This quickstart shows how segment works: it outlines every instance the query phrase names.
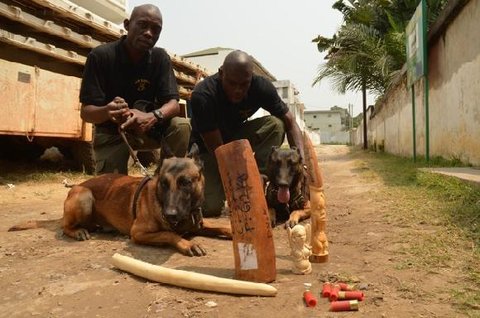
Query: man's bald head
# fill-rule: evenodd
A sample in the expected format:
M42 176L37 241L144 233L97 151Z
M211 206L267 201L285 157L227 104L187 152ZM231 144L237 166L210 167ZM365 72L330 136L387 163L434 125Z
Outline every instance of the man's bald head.
M161 13L157 6L150 4L145 4L135 7L132 12L130 19L126 19L124 22L124 28L128 31L126 43L130 54L139 57L143 56L144 53L154 47L159 37L163 27L163 21Z
M233 103L239 103L247 96L253 74L253 62L251 56L244 52L239 50L235 50L228 54L219 70L219 74L222 84L223 89L229 101Z
M162 16L159 8L156 6L152 4L145 4L134 7L130 17L131 22L140 16L144 15L145 13L149 13L153 15L158 16L162 19Z
M253 62L251 56L245 52L240 50L236 50L231 52L226 56L222 66L224 72L237 71L241 71L250 73L253 73Z

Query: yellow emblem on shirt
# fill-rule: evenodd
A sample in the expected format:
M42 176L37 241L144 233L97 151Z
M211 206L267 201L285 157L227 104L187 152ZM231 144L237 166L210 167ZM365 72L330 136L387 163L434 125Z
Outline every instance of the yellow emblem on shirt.
M145 79L140 79L136 80L134 84L135 84L137 91L143 91L150 86L150 81L149 81Z

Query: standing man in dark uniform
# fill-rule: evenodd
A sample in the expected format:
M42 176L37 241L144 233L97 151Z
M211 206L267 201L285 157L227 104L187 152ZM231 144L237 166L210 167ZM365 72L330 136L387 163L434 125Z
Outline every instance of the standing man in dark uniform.
M117 172L127 175L128 169L129 150L118 132L118 125L137 138L129 138L129 142L135 149L152 149L159 148L162 137L176 156L184 156L187 150L191 129L188 119L179 117L180 109L178 102L179 95L170 57L164 49L154 47L162 30L163 22L160 11L157 6L146 4L134 8L130 18L123 22L128 34L117 41L101 45L91 51L87 58L80 92L81 116L83 120L95 124L94 147L97 173Z
M219 216L224 204L225 196L214 153L215 149L225 143L240 139L248 139L254 152L257 164L261 173L266 173L266 163L272 146L280 146L283 142L286 133L289 145L298 147L303 158L304 150L302 133L292 114L285 103L281 100L275 88L271 82L261 76L253 75L253 60L247 53L237 50L228 54L218 73L208 77L198 84L193 91L191 100L192 122L192 142L196 142L199 146L205 167L205 178L206 182L204 212L204 216ZM246 120L260 108L267 110L272 115L250 120Z

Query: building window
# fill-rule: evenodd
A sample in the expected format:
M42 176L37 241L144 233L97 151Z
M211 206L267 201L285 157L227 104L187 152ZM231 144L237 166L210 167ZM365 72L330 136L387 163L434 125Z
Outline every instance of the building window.
M282 98L287 98L288 96L288 87L283 87L282 90Z
M327 126L330 128L333 126L330 124Z
M317 118L317 116L315 115L313 115L313 118Z

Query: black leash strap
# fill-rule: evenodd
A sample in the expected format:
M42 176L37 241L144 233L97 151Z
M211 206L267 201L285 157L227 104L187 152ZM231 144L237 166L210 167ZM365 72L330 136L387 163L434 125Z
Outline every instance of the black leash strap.
M121 136L128 148L130 154L135 164L137 164L140 168L144 176L148 176L149 175L148 171L140 162L133 149L129 143L126 137L125 131L123 130L119 127L119 129L118 130Z
M151 177L149 176L145 176L140 183L137 188L134 194L134 197L132 205L132 211L133 219L135 220L136 218L137 202L142 190L145 186L151 179Z

